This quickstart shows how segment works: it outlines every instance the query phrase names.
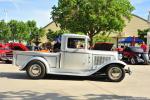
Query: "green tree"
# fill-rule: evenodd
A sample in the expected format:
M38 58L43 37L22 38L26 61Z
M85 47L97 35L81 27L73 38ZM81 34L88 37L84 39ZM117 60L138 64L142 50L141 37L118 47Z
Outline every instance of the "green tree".
M46 35L47 35L47 39L50 41L52 41L58 37L65 33L69 33L69 31L67 30L59 30L55 32L50 29L49 29Z
M130 20L130 19L132 15L131 13L134 9L129 0L60 0L58 1L58 5L57 7L55 6L53 7L52 16L53 20L58 24L60 24L61 29L66 29L72 32L81 32L85 34L88 34L91 40L91 45L93 41L93 36L100 33L100 34L103 33L112 32L110 33L122 31L125 25L125 23L124 19L126 19Z
M147 38L144 36L147 36L147 34L150 30L150 28L142 30L139 29L138 32L138 36L143 40L146 42L147 42Z
M11 32L11 36L10 40L14 40L12 41L17 40L18 28L18 21L14 20L11 20L8 24L10 28Z
M0 40L2 40L2 42L6 42L5 43L9 41L10 35L10 28L4 20L3 20L1 21L0 22Z
M100 42L112 42L112 38L110 37L105 36L107 35L98 34L94 36L93 39L93 43Z
M53 41L53 40L55 36L54 35L54 30L53 32L50 28L46 34L47 38L49 41Z
M39 41L41 40L39 39L45 35L45 30L44 32L43 28L38 28L35 21L33 20L31 21L27 21L27 25L29 29L29 33L30 35L28 39L30 45L32 41L33 42L34 40L34 42L38 40Z
M17 31L18 29L17 34L17 41L18 39L20 43L23 39L24 40L27 41L29 37L29 29L26 23L21 21L16 24L18 24L17 27L18 25L17 29L18 27Z
M38 29L36 25L36 22L34 21L27 21L27 26L29 27L29 31L30 37L28 40L30 45L31 43L34 39L38 31Z
M20 42L24 41L23 40L27 41L29 37L29 29L26 23L22 21L12 20L8 23L8 24L10 28L11 32L11 38L10 39L14 41L14 40L18 40Z

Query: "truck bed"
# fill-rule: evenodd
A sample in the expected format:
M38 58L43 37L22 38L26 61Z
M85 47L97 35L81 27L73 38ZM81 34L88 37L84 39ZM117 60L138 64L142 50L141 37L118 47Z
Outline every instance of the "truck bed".
M19 66L20 67L24 67L25 64L34 57L40 57L46 59L44 60L48 60L47 61L50 65L49 66L53 68L59 67L59 59L60 53L47 53L43 52L31 51L14 51L13 54L13 65Z

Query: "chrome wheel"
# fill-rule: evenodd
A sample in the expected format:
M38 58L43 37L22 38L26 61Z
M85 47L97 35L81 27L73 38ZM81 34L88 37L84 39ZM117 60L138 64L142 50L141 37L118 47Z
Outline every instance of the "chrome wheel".
M29 69L29 73L30 75L36 77L34 76L39 76L41 73L41 69L40 65L36 64L35 64L31 65L31 67Z
M131 64L135 64L136 63L134 58L131 58L130 60Z
M121 78L123 73L121 69L122 68L116 67L111 67L108 72L108 75L111 80L117 80Z
M29 62L26 67L26 71L28 76L33 79L41 79L45 77L46 73L46 68L44 64L45 63L41 63L43 62L36 60L32 60L34 61Z

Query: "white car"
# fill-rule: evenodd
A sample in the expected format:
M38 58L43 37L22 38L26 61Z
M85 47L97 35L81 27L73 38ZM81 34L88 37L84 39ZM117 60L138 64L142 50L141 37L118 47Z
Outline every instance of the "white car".
M130 70L125 69L123 68L127 65L123 62L118 60L118 53L114 51L102 51L90 50L88 49L89 43L89 37L85 35L69 34L63 34L61 40L61 48L60 52L52 53L37 52L31 51L25 51L27 52L21 51L15 51L13 55L13 64L20 67L21 70L25 70L26 71L28 76L33 79L39 79L43 78L47 74L67 75L78 76L82 76L99 75L103 74L107 75L109 80L114 82L118 82L123 80L125 76L125 73L130 73Z

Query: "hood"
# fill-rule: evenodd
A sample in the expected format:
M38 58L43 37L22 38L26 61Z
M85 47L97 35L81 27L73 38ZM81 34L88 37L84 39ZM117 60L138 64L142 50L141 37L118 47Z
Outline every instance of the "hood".
M118 52L116 51L108 51L94 50L88 50L88 53L95 55L109 56L113 56L117 61L118 59Z
M118 55L118 52L116 51L108 51L96 50L88 50L89 53L95 54L99 54L112 55Z

